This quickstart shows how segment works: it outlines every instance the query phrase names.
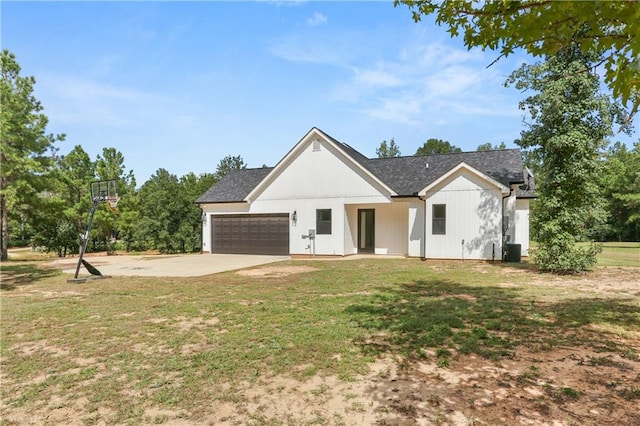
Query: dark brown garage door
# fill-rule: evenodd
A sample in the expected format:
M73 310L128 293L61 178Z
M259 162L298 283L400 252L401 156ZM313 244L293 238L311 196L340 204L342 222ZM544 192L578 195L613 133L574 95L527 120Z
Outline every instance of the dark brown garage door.
M236 254L289 255L289 213L282 214L253 214L213 215L212 220L212 231L213 253Z

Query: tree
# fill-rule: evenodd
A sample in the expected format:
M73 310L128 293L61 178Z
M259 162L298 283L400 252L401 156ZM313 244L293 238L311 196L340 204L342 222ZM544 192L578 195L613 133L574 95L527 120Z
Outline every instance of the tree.
M489 142L487 143L481 144L477 147L476 151L484 151L501 150L506 149L506 146L504 142L501 142L500 145L493 145Z
M186 213L186 207L183 199L180 195L181 189L177 177L161 167L142 186L139 192L139 205L140 219L137 231L137 239L145 246L165 252L176 252L177 247L175 235L179 232L181 222Z
M608 96L599 93L599 78L593 71L593 62L598 59L598 55L583 52L577 44L562 49L542 62L534 65L523 65L511 75L505 84L514 86L521 91L529 90L535 92L520 103L520 108L527 113L526 129L517 143L539 161L540 169L536 175L537 192L538 198L532 213L532 224L533 236L540 246L533 254L533 260L542 270L558 273L571 273L586 270L594 265L599 246L592 244L587 247L578 247L575 242L585 238L593 227L604 220L603 203L597 183L600 151L607 145L607 138L613 134L612 126L616 122L623 126L624 112L619 105L612 103Z
M416 151L415 155L431 155L436 154L455 153L462 152L461 148L455 146L450 144L450 142L446 141L440 139L430 138Z
M103 149L102 155L97 155L95 167L98 179L103 180L117 179L117 186L118 196L124 198L135 191L135 178L132 170L125 174L124 154L112 147ZM121 211L127 206L127 202L120 204L119 202L117 210L109 208L109 206L103 203L96 212L95 221L95 230L94 234L101 234L100 236L104 238L107 252L111 254L112 250L111 242L117 234L118 223Z
M518 1L510 0L481 2L472 0L452 1L428 0L395 0L395 5L403 3L411 9L414 21L419 22L422 16L434 14L436 23L447 27L451 37L462 35L467 48L477 47L499 51L501 57L511 54L518 49L522 49L535 57L550 57L570 47L581 49L584 53L598 51L589 66L604 64L605 71L604 80L624 105L631 104L631 115L636 113L640 104L640 41L638 25L640 21L640 8L635 1L603 1L581 2L546 1Z
M55 251L59 257L65 257L68 252L72 252L77 247L78 241L78 235L76 226L73 220L68 218L65 214L65 210L68 204L64 199L57 194L50 193L44 196L37 209L30 213L33 215L34 231L32 238L32 245L39 247L43 247L48 251Z
M54 192L64 201L65 205L64 215L66 219L74 223L76 235L78 239L78 244L81 244L80 235L83 234L87 226L88 214L91 208L91 202L89 194L90 190L89 185L95 178L95 164L80 145L76 145L67 155L59 157L56 162L56 168L53 173L55 181L55 187Z
M245 169L247 166L246 164L240 155L234 156L228 155L221 160L218 164L215 174L216 179L219 180L233 170Z
M393 137L388 144L385 139L376 150L376 155L377 153L378 158L386 158L399 157L401 154L399 147L395 142Z
M212 174L202 174L198 177L193 173L189 173L179 178L180 192L185 208L185 213L180 224L176 238L182 252L193 252L201 249L202 245L201 239L202 235L201 228L202 224L201 209L193 202L216 183L216 177Z
M5 49L0 56L1 66L0 103L2 107L0 111L0 161L2 165L2 174L0 178L0 217L1 239L0 260L8 260L9 226L9 212L24 204L33 206L38 200L38 195L45 189L46 183L45 175L51 164L51 156L45 154L53 148L55 142L64 139L64 135L49 135L45 134L48 121L47 116L42 113L43 107L33 94L35 78L20 76L21 68L17 62L14 54Z
M624 144L618 142L611 147L604 156L603 165L601 169L600 182L609 217L604 234L604 239L613 239L619 241L640 241L640 139L634 145L630 151Z

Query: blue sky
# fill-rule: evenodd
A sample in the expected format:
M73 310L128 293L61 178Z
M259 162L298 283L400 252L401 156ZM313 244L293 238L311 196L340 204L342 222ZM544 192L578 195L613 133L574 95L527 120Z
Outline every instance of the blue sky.
M429 20L415 24L408 9L388 2L1 2L2 47L15 53L25 75L36 76L36 94L50 120L48 131L67 134L66 141L57 144L63 155L79 144L94 158L105 147L114 147L124 154L126 167L134 170L139 186L162 167L175 174L214 172L220 159L227 155L241 155L250 167L274 166L314 125L372 158L381 141L394 138L404 155L410 155L429 138L442 138L466 150L474 150L481 142L503 143L512 148L522 129L522 115L517 103L525 96L513 88L502 87L506 77L524 61L533 61L520 53L487 67L498 55L494 52L470 51ZM637 133L631 138L617 135L613 140L637 140Z

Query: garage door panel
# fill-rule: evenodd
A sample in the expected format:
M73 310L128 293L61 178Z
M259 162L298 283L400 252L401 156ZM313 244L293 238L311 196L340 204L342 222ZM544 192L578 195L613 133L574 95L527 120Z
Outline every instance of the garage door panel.
M255 214L233 215L213 215L212 220L212 240L214 253L241 254L289 255L289 214Z

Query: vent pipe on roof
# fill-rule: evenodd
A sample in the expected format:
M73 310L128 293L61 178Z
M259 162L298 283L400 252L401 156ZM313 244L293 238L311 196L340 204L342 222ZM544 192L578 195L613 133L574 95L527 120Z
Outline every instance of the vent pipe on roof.
M429 167L429 163L427 163L429 162L425 163L425 168L428 169Z

